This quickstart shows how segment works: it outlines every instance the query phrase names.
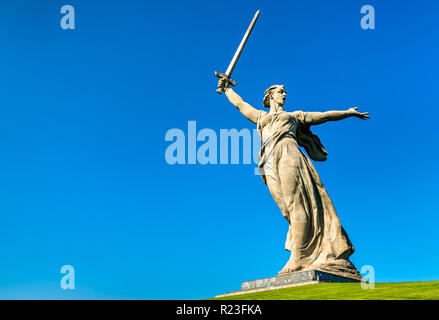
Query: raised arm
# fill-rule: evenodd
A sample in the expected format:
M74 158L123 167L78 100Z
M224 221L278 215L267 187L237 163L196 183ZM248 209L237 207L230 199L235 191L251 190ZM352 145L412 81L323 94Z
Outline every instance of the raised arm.
M230 87L226 87L224 91L227 97L232 104L249 120L254 123L257 123L258 116L259 114L259 110L258 110L247 103L232 89ZM219 81L219 86L220 88L224 86L224 82L221 78Z
M335 121L344 119L350 117L357 117L364 120L370 118L367 114L369 112L361 113L357 111L358 107L354 107L356 108L351 108L347 110L339 111L316 112L308 112L307 115L309 117L309 121L311 125L316 125L324 123L330 121Z

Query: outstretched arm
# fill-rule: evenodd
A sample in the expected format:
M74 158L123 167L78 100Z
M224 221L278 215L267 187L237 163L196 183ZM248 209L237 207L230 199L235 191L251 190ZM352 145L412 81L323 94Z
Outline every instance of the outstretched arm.
M330 121L335 121L344 119L350 117L357 117L364 120L370 118L367 114L369 112L361 113L357 111L358 107L354 107L356 108L351 108L347 110L341 111L314 112L308 112L308 116L310 116L310 124L312 125L316 125L324 123Z
M244 101L234 90L229 87L226 87L224 91L227 97L232 104L249 120L254 123L257 123L258 116L260 111L256 109L249 104ZM221 78L219 82L219 87L222 87L224 84Z

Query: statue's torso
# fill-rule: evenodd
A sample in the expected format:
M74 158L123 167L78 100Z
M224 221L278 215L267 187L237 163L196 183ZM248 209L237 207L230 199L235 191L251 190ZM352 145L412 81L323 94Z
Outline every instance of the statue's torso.
M293 113L283 111L274 113L266 112L261 115L258 126L258 129L260 129L261 138L263 143L267 142L271 140L275 143L281 138L286 137L290 137L296 140L297 126L297 121Z

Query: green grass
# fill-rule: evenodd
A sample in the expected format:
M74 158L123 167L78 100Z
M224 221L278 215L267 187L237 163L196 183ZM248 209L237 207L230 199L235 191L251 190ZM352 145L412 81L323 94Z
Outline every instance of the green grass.
M246 294L217 298L213 300L439 300L439 281L431 282L417 282L395 283L376 283L374 289L362 289L361 283L325 283L308 285Z

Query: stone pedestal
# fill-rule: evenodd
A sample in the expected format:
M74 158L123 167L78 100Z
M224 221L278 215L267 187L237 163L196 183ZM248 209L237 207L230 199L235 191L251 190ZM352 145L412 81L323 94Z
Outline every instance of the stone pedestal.
M317 270L310 270L308 271L304 271L291 273L268 278L242 282L241 290L232 292L224 295L220 295L215 297L226 297L232 295L242 294L277 289L305 285L323 283L358 283L362 281L354 278L345 277L321 271Z

